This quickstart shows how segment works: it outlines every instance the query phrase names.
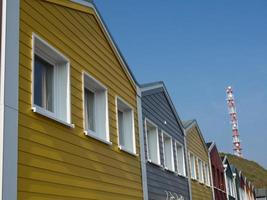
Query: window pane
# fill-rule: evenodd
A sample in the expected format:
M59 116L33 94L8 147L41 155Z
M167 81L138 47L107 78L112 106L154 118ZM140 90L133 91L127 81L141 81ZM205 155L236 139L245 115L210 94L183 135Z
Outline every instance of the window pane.
M177 160L177 169L178 173L182 174L183 176L184 174L184 162L183 147L181 145L177 144L176 144Z
M90 130L95 131L95 99L95 94L89 90L85 88L85 118L86 128Z
M34 104L39 106L42 107L42 80L42 66L40 62L40 60L38 56L35 56L34 69Z
M199 181L202 182L203 182L203 165L201 160L198 160L198 169Z
M153 126L148 123L147 124L147 139L148 145L147 143L148 147L148 156L150 160L156 163L160 162L159 161L158 156L158 139L157 128Z
M124 129L124 123L123 116L123 112L122 112L118 110L118 119L119 133L119 137L120 145L125 146L125 142Z
M190 166L191 174L191 178L195 178L195 162L194 157L191 153L190 155Z
M210 177L208 164L205 165L206 171L207 186L208 185L210 185Z
M173 170L173 165L172 161L173 163L172 156L172 149L171 144L172 146L171 140L172 139L166 136L164 136L164 149L165 161L165 165L168 169Z
M54 108L53 110L53 66L48 64L44 69L44 77L45 93L44 91L45 96L44 100L45 102L45 108L50 111L53 112Z
M53 70L54 70L53 65L50 64L41 58L35 55L34 72L34 104L35 104L46 109L52 112L54 111L53 104L53 73L54 75Z

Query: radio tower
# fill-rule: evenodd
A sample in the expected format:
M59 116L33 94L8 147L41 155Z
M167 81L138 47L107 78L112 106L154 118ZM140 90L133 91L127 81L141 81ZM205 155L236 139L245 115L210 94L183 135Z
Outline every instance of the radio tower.
M233 92L233 90L231 86L229 86L226 91L227 95L227 100L228 108L230 116L230 122L232 127L233 139L233 147L234 155L239 156L237 157L242 157L242 150L239 137L238 124L236 108L235 103Z

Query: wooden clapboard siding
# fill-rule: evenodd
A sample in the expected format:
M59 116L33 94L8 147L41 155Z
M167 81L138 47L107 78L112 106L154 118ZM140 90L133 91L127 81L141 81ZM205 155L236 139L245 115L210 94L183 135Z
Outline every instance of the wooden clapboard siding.
M142 91L142 108L143 120L148 119L157 125L158 129L159 137L159 141L160 163L163 166L160 166L147 162L146 166L147 176L148 198L150 200L164 200L168 197L166 192L170 192L173 194L182 195L185 200L189 200L189 185L187 177L181 176L169 171L164 169L164 161L163 144L161 132L167 132L172 138L173 146L173 152L175 155L175 141L179 142L180 144L184 145L184 135L181 127L174 113L175 112L171 106L168 100L166 92L162 86L153 89ZM147 147L146 134L144 134L145 153L147 158ZM174 155L174 162L175 168L177 168L177 161ZM146 130L144 122L144 130Z
M192 126L187 132L186 137L188 151L199 158L206 163L209 164L209 161L208 152L206 148L206 145L202 139L200 134L201 134L198 130L196 126ZM196 180L191 180L191 181L192 200L207 200L212 199L212 188L204 184L200 183ZM196 167L196 172L198 176L197 164ZM189 172L190 174L190 169ZM210 179L211 181L211 176Z
M136 99L136 87L119 61L109 40L105 34L93 9L67 1L49 0L20 0L20 42L19 93L19 124L18 199L25 200L41 200L56 199L77 200L81 199L96 200L142 200L142 189L140 157L131 155L118 149L118 139L116 123L116 114L115 99L118 95L128 102L134 109L137 154L140 154L139 147L138 121ZM76 128L69 128L57 122L32 112L32 37L33 33L37 34L62 53L70 60L71 68L70 72L71 88L71 118ZM104 84L108 89L109 122L110 136L112 145L108 145L101 142L85 136L84 131L82 81L82 74L84 70Z
M224 169L223 164L219 155L218 149L217 149L216 145L213 145L212 148L209 153L210 155L211 164L212 168L213 184L215 197L215 200L225 200L227 199L226 192L225 182L224 173Z
M188 150L205 162L208 163L209 159L207 150L205 146L205 144L202 140L199 132L195 126L188 131L186 136L187 142L187 144Z

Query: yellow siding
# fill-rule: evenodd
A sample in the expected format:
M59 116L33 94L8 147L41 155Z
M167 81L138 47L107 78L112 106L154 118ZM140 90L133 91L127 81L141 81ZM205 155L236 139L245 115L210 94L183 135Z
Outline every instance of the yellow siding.
M136 89L118 60L105 35L93 10L80 5L60 0L21 0L20 13L20 57L19 80L19 146L18 187L18 200L56 200L60 199L73 200L85 199L92 200L142 200L142 190L140 156L136 157L118 150L115 99L116 95L123 97L135 110L135 125L137 154L139 154L138 125L136 98ZM32 85L32 33L37 34L69 58L71 65L71 101L72 121L75 125L74 130L31 111ZM108 90L109 126L112 145L108 145L85 136L83 127L82 76L82 71L87 71L106 86Z
M188 132L186 137L187 143L187 147L189 152L190 152L199 158L206 163L209 163L208 153L206 150L203 142L200 135L202 133L199 133L197 128L196 127L192 127ZM195 200L207 200L212 199L212 192L211 188L201 183L196 180L192 180L191 178L192 195L192 199ZM198 171L197 168L197 164L196 167L196 172Z

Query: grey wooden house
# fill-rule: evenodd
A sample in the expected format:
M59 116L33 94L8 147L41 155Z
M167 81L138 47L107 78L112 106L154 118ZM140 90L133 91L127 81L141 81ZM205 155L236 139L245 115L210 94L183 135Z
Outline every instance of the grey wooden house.
M227 156L223 156L221 157L224 167L225 171L224 176L225 176L226 192L228 196L228 200L233 200L237 199L236 185L235 182L236 174L232 169L230 164L227 158Z
M146 170L146 181L148 193L148 200L162 200L171 199L188 200L190 199L189 184L187 175L185 141L185 137L182 124L165 86L163 82L157 82L155 83L141 85L142 103L142 114L144 129L144 142L145 148Z

